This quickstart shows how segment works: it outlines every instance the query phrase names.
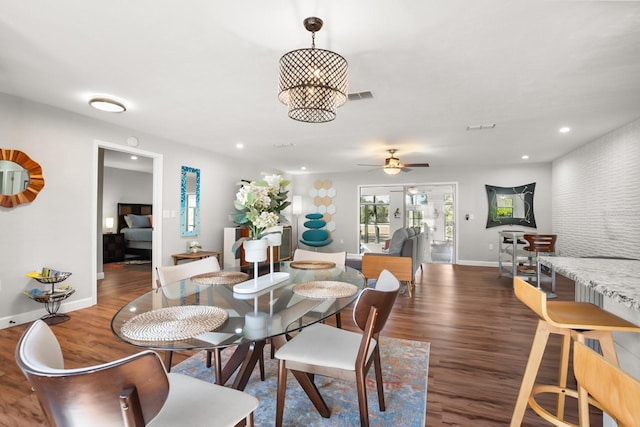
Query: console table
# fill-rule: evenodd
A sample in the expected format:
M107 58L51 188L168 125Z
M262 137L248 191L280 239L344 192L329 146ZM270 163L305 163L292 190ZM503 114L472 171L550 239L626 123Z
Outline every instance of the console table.
M172 256L175 266L182 260L197 260L209 257L214 256L216 257L221 268L223 266L222 261L222 253L213 251L199 251L194 253L187 253L173 254Z

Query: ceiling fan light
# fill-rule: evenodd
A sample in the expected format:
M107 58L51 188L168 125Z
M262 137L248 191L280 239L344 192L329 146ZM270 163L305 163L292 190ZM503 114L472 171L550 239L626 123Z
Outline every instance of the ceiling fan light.
M385 166L383 169L386 174L392 175L396 175L400 173L401 172L401 168L400 167L390 166Z

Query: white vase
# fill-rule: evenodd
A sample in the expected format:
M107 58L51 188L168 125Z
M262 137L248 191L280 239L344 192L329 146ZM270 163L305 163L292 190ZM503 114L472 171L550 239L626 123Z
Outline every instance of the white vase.
M266 239L261 239L259 240L246 240L243 242L244 254L245 260L249 262L264 262L267 258L267 254L266 250L268 246L268 243Z
M274 226L264 230L264 233L271 233L264 236L268 241L270 246L280 246L282 242L282 238L283 226Z

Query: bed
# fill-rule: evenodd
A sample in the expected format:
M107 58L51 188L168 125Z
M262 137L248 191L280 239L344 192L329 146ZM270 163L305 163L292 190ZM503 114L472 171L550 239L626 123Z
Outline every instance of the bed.
M151 259L152 249L152 228L153 224L152 211L152 204L124 203L118 203L118 232L124 234L125 242L125 256L129 258L136 258Z

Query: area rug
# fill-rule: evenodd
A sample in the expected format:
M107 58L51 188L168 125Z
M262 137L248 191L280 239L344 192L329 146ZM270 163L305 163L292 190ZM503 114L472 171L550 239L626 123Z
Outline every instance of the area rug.
M421 427L425 426L427 399L427 388L429 357L429 343L381 337L381 354L385 392L386 411L379 412L373 369L370 370L367 380L367 392L370 422L372 426L408 426ZM289 374L284 415L284 426L360 426L357 395L354 383L316 376L316 383L324 399L331 411L331 417L327 419L322 418L291 374ZM277 361L269 358L269 346L265 350L265 359L266 381L260 382L258 367L254 371L245 391L259 399L260 403L254 414L256 427L266 427L275 425L275 406L277 386ZM202 351L171 368L173 372L185 374L211 382L215 380L214 370L205 366L206 352ZM232 352L228 350L223 352L223 358Z

